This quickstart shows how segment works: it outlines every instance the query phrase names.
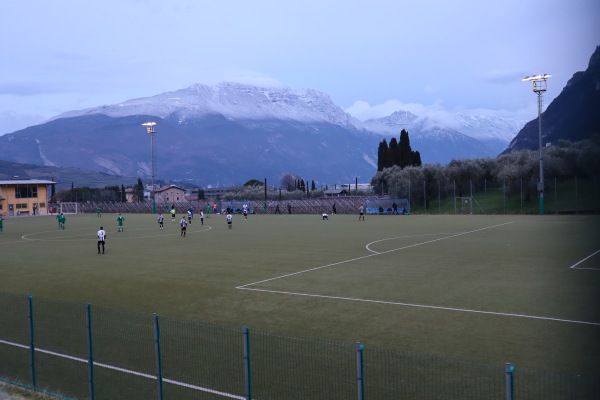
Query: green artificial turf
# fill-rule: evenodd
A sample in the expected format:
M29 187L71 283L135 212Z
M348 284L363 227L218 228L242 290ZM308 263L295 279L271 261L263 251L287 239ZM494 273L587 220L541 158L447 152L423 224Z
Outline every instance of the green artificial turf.
M55 218L49 216L6 219L0 239L0 292L30 294L34 297L116 309L182 320L196 321L239 329L245 325L258 331L351 343L359 341L366 345L502 366L507 360L520 367L587 375L600 375L600 253L588 259L573 269L569 268L600 249L600 218L596 216L472 216L367 216L364 222L355 215L336 215L323 222L320 215L266 215L234 216L233 228L228 230L224 215L212 215L201 227L198 215L188 229L187 237L181 237L178 223L165 216L165 229L160 231L154 215L125 214L125 232L117 232L116 214L90 215L67 215L66 230L58 230ZM96 232L102 224L107 231L106 254L96 254ZM72 318L69 312L55 312L55 323Z

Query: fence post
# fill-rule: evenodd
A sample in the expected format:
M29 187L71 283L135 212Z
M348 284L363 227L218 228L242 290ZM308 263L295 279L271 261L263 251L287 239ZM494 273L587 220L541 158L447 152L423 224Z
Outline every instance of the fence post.
M426 180L423 181L423 185L424 203L424 210L426 214L427 208L427 204L426 187Z
M163 400L163 386L162 367L162 363L160 341L160 336L159 317L155 312L153 315L154 327L155 345L156 365L157 373L158 395L158 400Z
M575 176L575 213L578 214L578 183L577 176Z
M91 304L87 303L86 306L86 325L88 344L88 363L89 371L88 369L89 387L89 396L90 400L95 400L94 379L93 342L92 341L92 329L91 308Z
M245 395L247 400L252 400L252 381L251 374L250 351L250 331L249 327L245 326L243 328L243 349L244 353L243 355L244 361L245 383Z
M441 214L441 184L439 180L438 181L438 214Z
M364 346L360 342L356 342L356 349L357 371L357 396L358 400L364 400L364 377L363 356L363 352Z
M454 179L453 184L454 208L454 214L456 215L457 208L456 205L456 182Z
M503 181L503 213L506 214L506 183L504 178Z
M506 362L505 369L506 394L506 400L514 400L514 386L513 379L514 365L512 365L508 362Z
M524 213L523 212L523 178L520 178L520 214Z
M32 388L36 391L36 381L35 358L34 321L33 312L33 300L31 294L28 297L28 319L29 323L30 355L30 364L31 376Z
M555 176L554 183L555 183L554 190L555 209L555 214L558 214L558 210L557 195L557 179Z

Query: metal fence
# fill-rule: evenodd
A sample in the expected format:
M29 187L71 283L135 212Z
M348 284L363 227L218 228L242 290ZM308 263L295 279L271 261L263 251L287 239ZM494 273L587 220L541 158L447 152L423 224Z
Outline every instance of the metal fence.
M410 212L414 214L536 214L540 212L540 201L536 182L532 179L515 178L499 181L493 180L409 181L396 181L373 188L374 192L367 196L359 196L352 191L347 195L328 197L279 200L277 196L268 196L266 200L251 200L211 199L196 201L183 201L172 204L157 204L157 211L167 213L173 205L178 214L185 213L191 207L198 213L203 210L212 214L212 206L216 201L219 212L234 202L247 204L254 213L308 214L333 213L335 204L335 212L341 214L356 214L359 207L368 201L384 198L400 198L408 200ZM579 214L600 213L600 181L597 177L584 179L576 177L568 179L560 179L549 177L545 181L544 204L544 214ZM88 201L79 203L78 212L95 213L99 207L103 212L152 213L152 202L123 203L119 202L96 202ZM54 203L50 207L58 208Z
M179 400L194 399L432 399L600 399L599 377L571 376L519 368L509 365L492 366L365 346L361 343L351 344L283 336L241 328L233 328L98 307L4 293L0 293L0 380L65 399L175 399Z
M534 177L526 179L522 178L495 180L449 180L445 181L431 180L412 181L408 180L397 180L373 189L380 195L399 198L405 198L409 200L411 213L446 214L525 214L540 213L540 197ZM575 177L569 179L549 177L545 179L544 198L544 213L600 213L600 180L596 177L583 179Z

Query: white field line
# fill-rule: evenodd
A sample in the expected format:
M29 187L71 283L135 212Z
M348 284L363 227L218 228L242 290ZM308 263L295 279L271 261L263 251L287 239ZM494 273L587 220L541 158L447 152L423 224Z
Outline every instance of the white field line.
M589 270L600 270L600 268L585 268L579 267L579 268L576 266L584 262L594 256L598 253L600 252L600 250L598 250L596 251L590 255L582 259L576 263L569 267L570 269Z
M418 237L427 236L451 235L453 235L453 233L452 233L431 233L433 234L412 235L407 235L403 236L386 238L378 240L368 243L365 247L368 251L377 254L382 253L371 249L370 246L376 243L377 243L390 240L401 239Z
M304 273L322 269L347 263L380 255L428 244L448 239L473 233L494 228L513 223L512 221L500 224L477 229L472 231L462 232L441 238L435 239L398 248L366 255L325 265L304 270L279 276L235 287L238 289L243 289L258 284Z
M240 288L246 290L256 291L281 294L302 296L340 300L361 302L404 306L409 307L423 308L450 311L484 314L534 319L552 321L587 325L600 326L600 322L594 322L574 320L521 314L478 310L429 305L376 300L324 295L303 293L272 290L249 288Z
M373 253L364 256L325 265L272 278L259 281L236 287L236 289L261 292L321 298L370 303L383 304L450 311L483 314L533 319L588 325L600 326L600 323L596 322L574 320L540 316L512 313L508 313L458 308L430 305L376 300L314 294L263 289L250 288L250 286L283 278L317 270L355 261L379 255L436 242L505 225L515 222L514 221L509 222L460 233L454 234L444 237L381 252L376 252L368 248L371 244L396 238L383 239L369 243L365 248ZM600 251L600 250L586 258L587 259Z
M225 397L242 400L247 399L243 396L240 396L203 387L169 379L163 378L163 382L169 383L178 386L184 387ZM94 361L94 366L96 366L124 373L150 379L157 380L156 376L110 365ZM35 351L42 353L51 355L87 364L89 361L85 359L55 352L38 348L35 348ZM0 344L8 345L25 349L30 349L30 346L20 344L3 340L0 340Z

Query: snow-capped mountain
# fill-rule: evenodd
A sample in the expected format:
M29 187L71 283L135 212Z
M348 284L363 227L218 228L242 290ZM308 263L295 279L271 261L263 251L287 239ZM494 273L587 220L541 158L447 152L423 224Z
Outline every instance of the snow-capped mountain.
M328 95L311 89L296 90L285 87L261 87L235 83L222 83L216 86L198 85L145 98L133 99L122 103L63 113L45 123L1 136L0 146L7 161L36 164L77 167L118 175L148 177L150 173L150 144L141 123L152 121L157 122L155 139L157 179L185 180L201 186L239 184L251 179L267 179L277 184L286 173L321 182L369 181L376 172L378 145L383 135L398 136L404 128L409 132L413 150L418 150L424 163L446 163L453 159L495 156L507 147L509 135L499 122L481 117L454 116L451 123L400 111L386 117L362 123L335 104ZM497 151L484 141L501 137L503 147Z
M150 176L150 144L141 123L152 121L157 122L155 139L157 179L185 180L197 185L210 186L240 184L250 179L268 179L270 183L279 184L281 177L287 173L324 183L355 181L368 182L376 172L378 136L363 129L360 123L333 103L327 95L310 89L297 91L288 88L258 87L225 82L215 87L199 85L150 97L131 100L123 103L64 113L45 123L0 137L0 145L8 160L43 165L70 166L129 176Z
M399 132L403 129L408 131L412 148L420 151L423 162L428 163L435 162L446 163L453 159L457 159L481 157L494 157L501 153L516 134L522 125L520 121L511 120L484 114L470 114L458 113L452 114L442 113L430 116L418 116L407 111L397 111L388 116L364 121L363 126L367 129L376 133L384 135L399 136Z
M475 114L455 113L456 121L459 125L456 129L468 136L478 139L495 139L510 142L524 125L525 121L503 118L494 115L486 114Z
M362 128L361 123L334 104L329 95L310 89L294 90L287 87L260 87L237 83L224 82L214 86L196 84L184 89L163 93L151 97L134 99L115 105L108 105L77 111L71 111L58 115L55 119L97 114L102 114L112 117L122 117L136 115L149 115L161 118L176 116L183 122L187 120L200 118L210 115L219 115L232 120L258 120L273 119L309 122L325 122L347 127Z

